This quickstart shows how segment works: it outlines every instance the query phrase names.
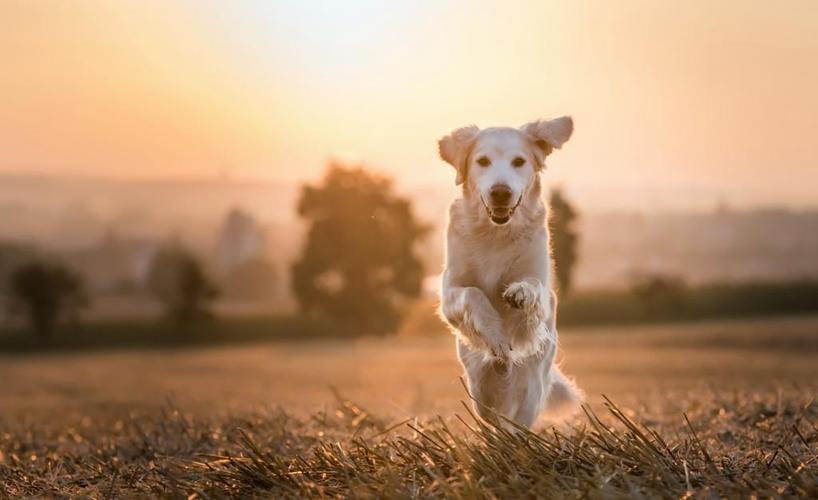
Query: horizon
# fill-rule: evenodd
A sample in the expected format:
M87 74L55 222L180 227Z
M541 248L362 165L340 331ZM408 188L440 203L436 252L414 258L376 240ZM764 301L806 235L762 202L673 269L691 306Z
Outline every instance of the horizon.
M707 215L718 212L754 212L785 211L793 213L810 213L818 211L818 198L811 203L798 204L769 200L748 201L727 199L714 192L698 192L694 189L684 192L677 188L659 190L649 193L636 189L630 192L619 192L617 197L606 199L604 203L594 201L595 190L585 190L582 186L559 184L549 184L546 179L546 193L551 189L560 189L574 201L582 212L596 215L611 214L675 214ZM314 177L300 179L235 177L229 175L125 178L98 173L53 173L45 171L5 170L0 169L0 180L5 178L25 182L35 181L52 182L76 182L92 184L105 183L124 186L155 185L221 186L226 190L239 187L265 189L285 188L295 190L304 185L315 185L321 182L322 172ZM419 190L432 188L434 199L446 198L446 204L460 192L459 188L427 179L414 180L391 176L389 170L374 168L364 164L359 166L371 172L392 177L396 192L421 205L429 205L429 200L414 195ZM645 199L644 194L652 195Z

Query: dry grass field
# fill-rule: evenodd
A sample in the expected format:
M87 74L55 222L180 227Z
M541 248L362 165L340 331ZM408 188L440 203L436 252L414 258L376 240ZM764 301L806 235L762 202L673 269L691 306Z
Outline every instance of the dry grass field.
M555 428L541 421L534 433L505 434L475 421L461 403L466 399L450 336L403 336L380 340L270 343L237 347L11 355L0 356L0 496L41 495L106 497L127 494L174 496L307 496L420 497L619 496L750 495L797 496L818 494L818 404L814 400L818 370L818 316L775 319L561 330L564 367L588 393L587 412Z

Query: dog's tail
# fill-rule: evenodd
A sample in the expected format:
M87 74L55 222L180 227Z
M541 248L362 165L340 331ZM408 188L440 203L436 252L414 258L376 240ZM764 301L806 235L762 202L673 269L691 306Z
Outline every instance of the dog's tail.
M548 418L553 419L560 419L565 418L578 411L585 398L583 391L577 387L573 380L567 378L555 363L548 376L551 383L549 392L546 399L545 410Z

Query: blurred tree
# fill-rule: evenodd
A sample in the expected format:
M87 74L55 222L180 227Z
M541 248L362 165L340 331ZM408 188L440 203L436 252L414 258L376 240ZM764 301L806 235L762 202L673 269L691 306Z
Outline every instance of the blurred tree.
M64 318L77 323L79 310L86 306L88 302L81 277L70 269L59 263L42 260L30 262L19 266L11 273L9 285L10 305L13 312L19 312L26 317L33 331L44 341L49 339L59 321Z
M349 168L331 163L321 186L304 186L297 207L298 213L310 224L303 255L292 267L294 292L303 310L307 313L336 320L360 333L383 334L397 330L407 299L419 296L424 275L422 263L415 254L415 245L429 229L415 219L409 200L395 195L391 179L368 173L361 167Z
M551 191L550 198L550 213L549 222L552 253L555 263L555 268L560 292L566 294L571 290L573 273L577 259L577 248L579 237L575 224L578 214L572 205L564 196L561 189L556 188Z
M210 307L211 303L218 295L218 290L211 282L199 260L190 252L178 245L172 245L162 249L154 256L148 276L148 287L165 305L171 318L175 320L180 326L188 325L199 320L211 318L212 314Z

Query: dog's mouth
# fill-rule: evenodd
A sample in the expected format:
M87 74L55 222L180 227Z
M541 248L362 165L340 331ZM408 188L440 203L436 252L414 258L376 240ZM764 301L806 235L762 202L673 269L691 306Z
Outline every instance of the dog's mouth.
M496 225L504 225L508 223L521 203L522 195L514 206L496 207L491 207L483 201L484 206L487 214L492 223Z
M490 210L488 215L491 221L495 224L499 225L503 225L507 223L511 218L512 213L513 215L513 210L504 208L500 209Z
M492 222L498 225L503 225L507 223L510 219L510 217L492 217L490 218Z

